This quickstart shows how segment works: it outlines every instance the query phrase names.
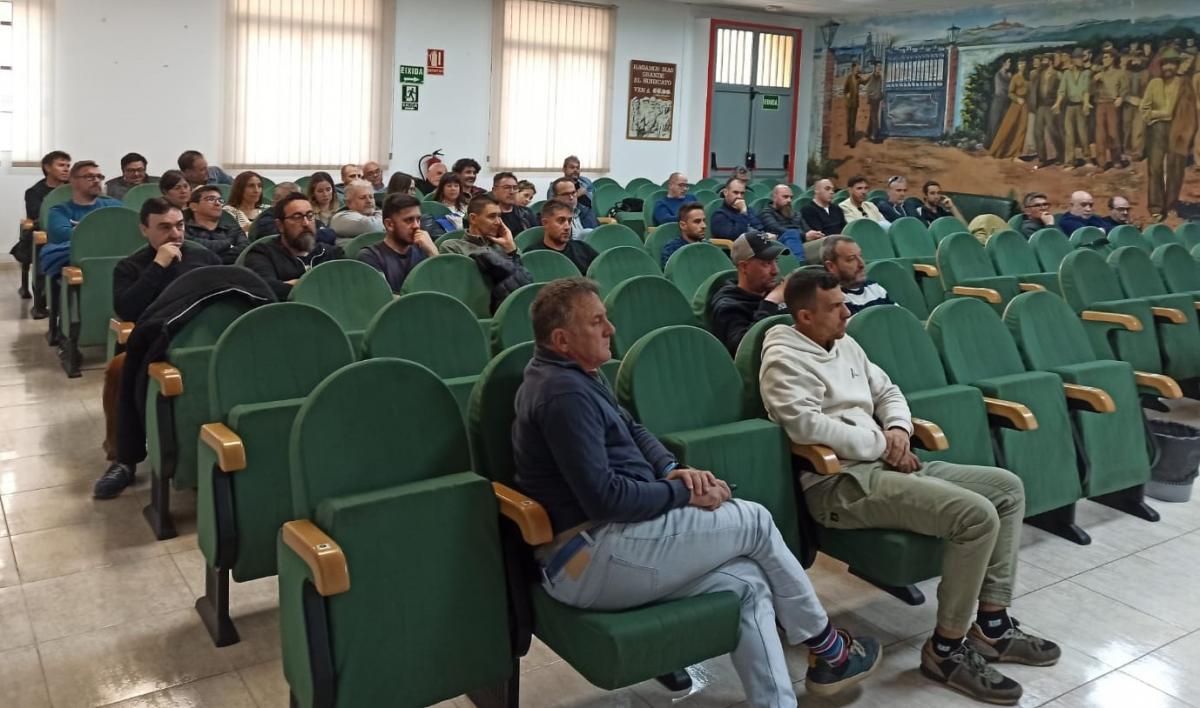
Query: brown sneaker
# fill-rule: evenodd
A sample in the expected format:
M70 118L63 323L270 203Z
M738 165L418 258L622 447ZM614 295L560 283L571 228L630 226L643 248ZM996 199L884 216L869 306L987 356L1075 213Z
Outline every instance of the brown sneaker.
M926 676L974 699L1000 705L1015 705L1023 694L1022 687L1015 681L1003 675L993 667L965 641L946 658L941 658L935 653L930 638L922 647L920 672Z
M1001 638L994 640L987 638L978 624L973 624L965 640L973 649L990 662L1014 663L1035 666L1049 666L1055 664L1061 656L1061 648L1053 642L1026 633L1014 622L1014 626L1005 632Z

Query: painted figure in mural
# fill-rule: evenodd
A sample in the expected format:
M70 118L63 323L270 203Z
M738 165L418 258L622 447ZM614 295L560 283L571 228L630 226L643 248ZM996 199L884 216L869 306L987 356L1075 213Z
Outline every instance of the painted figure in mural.
M993 94L988 113L987 135L993 142L999 126L1007 111L1010 100L1009 91L1012 74L1011 69L1012 61L1011 57L1006 57L993 79Z
M857 118L860 88L863 78L859 71L859 65L857 61L853 61L850 70L843 83L843 90L846 112L846 146L855 147L857 142Z
M1116 162L1128 166L1121 153L1120 109L1124 102L1129 90L1129 72L1115 65L1115 49L1109 48L1104 51L1101 58L1102 67L1095 75L1092 93L1094 100L1096 121L1095 140L1098 160L1105 170L1112 168Z
M1148 163L1148 205L1153 222L1162 221L1178 199L1192 140L1195 136L1197 123L1197 109L1191 83L1177 74L1180 64L1180 54L1172 48L1166 48L1157 59L1163 76L1150 80L1140 108L1146 123L1146 148Z
M1085 56L1083 50L1077 49L1071 54L1071 65L1061 76L1056 102L1053 108L1053 112L1062 116L1064 139L1064 167L1072 163L1077 167L1085 165L1083 158L1089 144L1088 135L1087 117L1092 108L1090 100L1091 74L1083 68Z
M1034 143L1040 166L1044 167L1055 162L1063 162L1062 134L1059 122L1054 114L1054 105L1057 99L1060 80L1059 71L1054 67L1055 54L1044 54L1041 59L1041 66L1036 79L1031 81L1030 100L1030 110L1034 112ZM1053 147L1054 159L1051 159L1048 147Z
M1009 81L1007 97L1009 101L1009 106L997 128L990 147L990 153L995 157L1003 159L1014 159L1019 157L1024 146L1028 112L1027 97L1029 93L1029 83L1025 75L1027 61L1023 58L1019 58L1016 71L1012 73ZM1007 59L1005 65L1010 63Z
M882 142L882 105L884 97L882 67L882 62L874 60L871 74L867 77L865 86L869 112L867 134L869 139L876 144Z
M1129 84L1122 111L1122 127L1124 135L1124 151L1127 159L1136 161L1144 159L1144 149L1145 121L1140 110L1143 94L1151 77L1147 68L1144 55L1138 52L1135 44L1122 59L1128 71Z

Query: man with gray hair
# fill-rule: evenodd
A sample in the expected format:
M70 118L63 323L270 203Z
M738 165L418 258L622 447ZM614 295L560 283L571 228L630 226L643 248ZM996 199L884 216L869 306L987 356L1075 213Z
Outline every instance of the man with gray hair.
M1050 211L1050 204L1046 194L1039 192L1030 192L1023 197L1022 204L1024 214L1019 230L1027 239L1041 229L1055 226L1054 218Z
M1068 236L1080 228L1087 226L1092 226L1107 231L1107 226L1104 220L1094 213L1094 198L1088 192L1080 190L1071 194L1068 212L1063 215L1059 228Z
M345 206L333 215L329 225L337 235L339 244L364 233L384 231L382 215L375 202L374 190L370 183L362 179L356 179L345 186Z
M653 214L655 225L659 226L672 223L678 220L679 209L685 204L697 201L695 195L689 193L689 185L687 176L680 172L673 172L668 179L666 187L667 194L655 204Z
M788 549L769 512L757 503L731 498L730 486L709 472L684 466L616 401L598 370L610 357L613 329L595 283L581 277L553 281L541 290L530 308L536 348L515 398L516 416L512 432L517 487L545 508L556 536L535 550L544 589L555 600L580 609L612 611L715 592L732 591L740 598L740 636L731 658L751 705L791 708L798 704L777 624L790 644L806 643L813 656L805 683L811 695L831 695L861 681L878 665L882 649L875 638L856 639L832 625L800 563Z

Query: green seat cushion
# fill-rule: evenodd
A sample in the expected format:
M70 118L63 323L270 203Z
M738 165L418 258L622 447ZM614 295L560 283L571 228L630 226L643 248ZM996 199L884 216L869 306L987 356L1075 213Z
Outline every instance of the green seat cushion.
M949 442L949 447L943 451L916 450L917 456L926 461L937 460L960 464L971 465L994 466L995 462L987 413L982 394L977 388L963 385L948 385L943 387L904 393L913 416L931 421L941 427Z
M465 418L471 393L479 377L478 373L474 375L470 375L445 379L443 381L449 389Z
M818 526L818 542L823 552L848 564L851 571L876 584L887 586L903 586L917 583L941 574L943 543L940 539L904 531L883 529L856 529L850 530L830 529Z
M713 593L655 604L620 612L601 612L576 609L555 601L539 586L533 589L535 634L587 680L600 688L611 690L631 685L732 651L738 643L740 603L736 595L730 592Z

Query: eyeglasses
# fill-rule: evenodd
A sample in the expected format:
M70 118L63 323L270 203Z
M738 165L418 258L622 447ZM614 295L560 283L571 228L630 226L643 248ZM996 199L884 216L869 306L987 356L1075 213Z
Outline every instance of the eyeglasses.
M1049 206L1049 204L1045 202L1040 203L1033 203L1028 206L1031 208L1045 208Z
M310 212L294 214L284 217L284 220L289 221L295 224L314 221L316 220L316 214L310 211Z
M905 177L896 175L898 176L893 176L888 179L887 182L888 185L891 186L898 182L904 181Z
M123 170L123 172L131 174L143 174L146 172L146 168L143 167L139 168L128 167Z
M106 177L102 174L82 174L75 177L77 179L88 181L103 181Z
M200 197L199 201L204 202L215 204L223 204L224 202L223 198L218 195L209 195L209 196Z

